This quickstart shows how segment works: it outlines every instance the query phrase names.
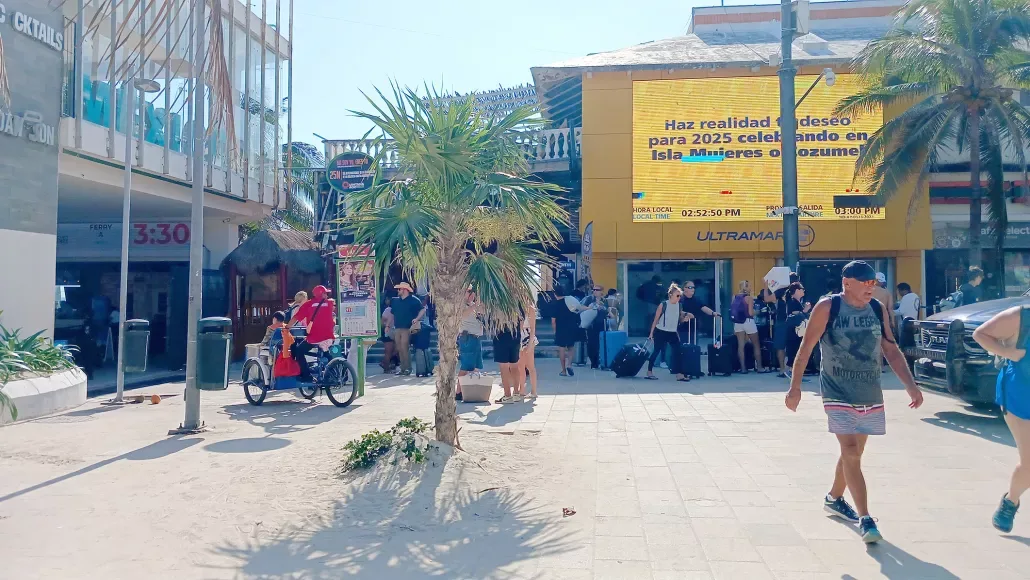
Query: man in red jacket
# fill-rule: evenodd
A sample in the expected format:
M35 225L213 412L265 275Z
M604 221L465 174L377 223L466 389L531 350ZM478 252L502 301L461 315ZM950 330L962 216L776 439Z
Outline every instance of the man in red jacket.
M300 363L302 380L311 381L310 372L304 357L309 352L317 347L327 351L335 340L335 301L328 297L329 291L325 286L319 285L312 290L312 299L304 303L286 326L291 327L298 322L304 324L307 330L307 335L305 339L295 342L291 349L291 355Z

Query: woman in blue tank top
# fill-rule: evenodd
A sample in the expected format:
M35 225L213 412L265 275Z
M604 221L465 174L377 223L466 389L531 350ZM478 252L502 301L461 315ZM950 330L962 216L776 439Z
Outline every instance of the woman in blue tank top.
M1012 531L1014 518L1019 507L1020 496L1030 487L1030 357L1025 357L1030 336L1030 308L1021 306L1008 309L996 315L974 331L973 338L989 352L1006 359L997 379L996 402L1001 408L1006 422L1016 443L1020 461L1012 475L1008 492L1002 497L1001 502L993 517L993 524L999 530L1006 533Z

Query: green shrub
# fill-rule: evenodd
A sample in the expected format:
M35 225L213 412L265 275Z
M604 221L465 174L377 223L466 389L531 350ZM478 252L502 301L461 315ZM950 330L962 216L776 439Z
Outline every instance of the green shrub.
M380 458L396 448L410 461L417 463L421 463L425 461L428 445L420 445L419 437L428 430L429 424L417 418L413 417L399 421L393 428L385 432L375 430L347 443L344 448L346 455L344 469L346 470L358 468L362 469L372 467Z
M60 371L77 367L73 357L74 348L57 346L43 337L41 331L25 338L20 337L20 329L9 330L0 323L0 387L24 374L44 376ZM0 415L9 408L12 419L17 420L17 410L10 399L0 390Z

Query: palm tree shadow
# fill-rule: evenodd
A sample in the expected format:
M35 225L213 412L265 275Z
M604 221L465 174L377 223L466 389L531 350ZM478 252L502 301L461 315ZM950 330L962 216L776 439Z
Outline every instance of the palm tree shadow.
M957 432L975 436L991 442L1003 444L1015 448L1015 442L1003 419L995 415L987 415L966 413L954 411L943 411L937 413L932 417L922 418L923 422Z
M377 579L446 578L502 579L521 577L514 569L521 561L562 554L576 545L576 533L562 529L562 519L551 512L545 514L541 504L522 493L505 487L470 486L466 471L482 469L467 460L459 461L448 452L433 450L427 465L413 467L405 461L378 466L369 471L343 480L347 488L324 516L265 538L256 536L240 544L227 543L215 549L216 554L231 560L239 578L253 579L308 578L373 578Z

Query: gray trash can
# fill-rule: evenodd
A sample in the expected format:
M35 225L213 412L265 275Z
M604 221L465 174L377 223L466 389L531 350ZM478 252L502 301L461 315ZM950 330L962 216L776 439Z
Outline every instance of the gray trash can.
M232 342L231 319L223 317L210 317L199 320L198 337L197 379L196 383L198 390L214 391L227 389Z
M149 344L150 330L150 322L143 319L131 319L125 321L123 363L125 372L129 373L136 372L146 372Z

